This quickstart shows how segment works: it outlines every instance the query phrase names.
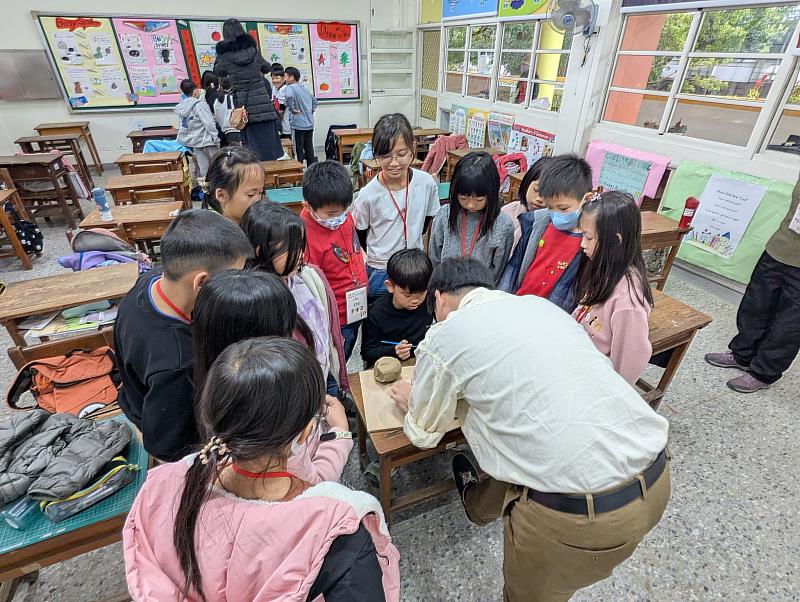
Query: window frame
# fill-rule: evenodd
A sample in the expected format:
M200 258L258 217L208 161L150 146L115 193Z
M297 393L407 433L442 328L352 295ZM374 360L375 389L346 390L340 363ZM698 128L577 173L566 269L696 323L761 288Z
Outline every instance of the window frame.
M768 148L779 125L784 112L788 110L793 110L800 111L800 102L796 103L790 103L789 98L796 85L800 85L800 55L796 55L792 57L792 63L789 80L781 97L773 118L766 132L760 149L762 153L778 157L784 157L789 153Z

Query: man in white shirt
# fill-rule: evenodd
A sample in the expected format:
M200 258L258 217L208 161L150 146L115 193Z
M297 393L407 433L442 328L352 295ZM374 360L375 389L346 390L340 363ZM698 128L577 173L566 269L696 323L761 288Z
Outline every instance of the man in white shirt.
M474 259L451 258L439 265L431 277L428 296L438 318L418 347L414 383L397 383L391 395L406 414L404 430L412 443L423 448L435 447L456 416L480 466L490 476L479 483L477 469L464 454L454 457L454 476L469 518L482 526L501 516L504 522L504 594L507 601L567 601L576 590L605 578L634 551L641 540L659 521L670 496L669 460L666 451L668 426L614 370L610 361L598 351L577 323L555 305L535 296L519 297L491 289L492 278L486 267Z

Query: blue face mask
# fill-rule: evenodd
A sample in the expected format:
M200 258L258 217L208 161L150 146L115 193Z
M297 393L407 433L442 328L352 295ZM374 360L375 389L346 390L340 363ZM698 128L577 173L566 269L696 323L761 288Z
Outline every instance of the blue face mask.
M348 213L349 212L345 211L341 215L325 219L318 217L315 212L312 211L311 214L315 222L324 227L332 231L338 229L346 221Z
M555 228L561 231L571 230L577 226L579 217L579 210L566 213L561 213L550 210L549 215L552 223Z

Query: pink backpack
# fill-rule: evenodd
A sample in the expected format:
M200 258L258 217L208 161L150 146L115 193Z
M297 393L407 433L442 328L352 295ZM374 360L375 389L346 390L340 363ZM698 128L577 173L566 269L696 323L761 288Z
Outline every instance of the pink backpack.
M500 192L504 193L508 192L510 185L509 175L515 173L526 172L528 167L526 157L522 152L508 154L495 156L494 160L498 170L500 179Z

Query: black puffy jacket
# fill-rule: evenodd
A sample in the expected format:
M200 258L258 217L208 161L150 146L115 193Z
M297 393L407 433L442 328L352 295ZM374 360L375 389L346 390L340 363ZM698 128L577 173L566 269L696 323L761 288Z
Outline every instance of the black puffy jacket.
M272 102L272 91L270 83L263 75L270 73L271 66L259 52L252 37L246 34L241 34L231 41L224 40L216 44L217 55L213 70L219 76L228 75L231 79L234 95L234 102L237 107L246 106L249 121L255 123L279 119Z

